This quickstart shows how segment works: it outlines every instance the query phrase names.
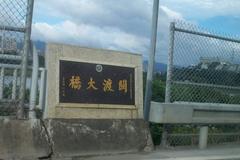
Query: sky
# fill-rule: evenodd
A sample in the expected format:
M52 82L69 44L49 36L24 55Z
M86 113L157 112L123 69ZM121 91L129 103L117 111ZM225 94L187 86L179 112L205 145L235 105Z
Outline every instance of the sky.
M47 42L53 42L64 43L86 47L100 48L137 53L142 54L145 60L148 58L150 47L151 23L153 0L35 0L32 31L32 39ZM169 43L169 24L173 21L181 21L203 27L221 34L232 35L240 35L240 0L160 0L158 26L156 61L166 63Z

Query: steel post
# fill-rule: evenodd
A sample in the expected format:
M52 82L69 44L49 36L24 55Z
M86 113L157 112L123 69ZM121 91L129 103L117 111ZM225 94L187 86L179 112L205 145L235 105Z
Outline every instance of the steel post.
M175 24L173 21L170 25L170 38L169 45L168 62L167 73L166 86L165 97L165 101L166 103L170 103L171 101L171 84L172 78L173 61L174 44L174 36Z
M46 69L44 68L41 69L40 82L40 84L39 91L40 89L39 94L39 109L43 110L42 111L44 110L45 102L45 96L46 82Z
M173 21L170 25L170 34L169 47L168 60L167 75L166 84L165 99L165 103L170 103L171 101L171 80L172 76L173 62L174 43L174 36L175 24ZM163 124L163 128L161 140L161 145L162 147L166 147L167 146L167 142L168 132L170 126L168 126L165 124Z
M26 84L27 72L28 58L28 54L30 50L30 44L31 28L32 20L33 10L34 0L28 0L27 12L26 17L26 25L25 23L26 28L24 38L24 47L22 56L21 73L21 81L19 95L20 102L18 107L17 116L18 118L22 118L24 117L23 112L25 104L24 105L25 97Z
M3 28L2 31L1 46L1 51L3 55L4 53L4 48L5 34L5 28Z
M4 74L5 68L1 67L0 78L0 99L3 99L3 95L4 85Z
M17 73L18 69L14 69L13 74L12 88L12 100L16 100L16 96L17 82Z
M200 127L199 140L199 149L203 149L207 148L208 134L208 126L202 126Z
M149 116L150 106L152 94L152 83L153 75L155 60L156 45L157 33L158 18L159 0L154 0L153 6L152 23L151 41L151 45L149 57L148 64L148 68L146 84L145 96L144 103L144 118L147 122L149 120Z
M38 54L36 49L33 45L33 67L32 72L31 89L30 95L29 110L29 119L33 119L36 118L35 111L37 95L38 78L38 69L39 65L38 60Z

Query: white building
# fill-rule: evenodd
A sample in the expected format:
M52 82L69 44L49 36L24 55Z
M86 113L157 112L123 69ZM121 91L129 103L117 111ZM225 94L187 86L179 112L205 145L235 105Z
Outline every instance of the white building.
M222 58L216 57L200 57L200 68L203 69L208 69L223 70L236 72L240 73L240 65L238 64L233 64L230 62Z

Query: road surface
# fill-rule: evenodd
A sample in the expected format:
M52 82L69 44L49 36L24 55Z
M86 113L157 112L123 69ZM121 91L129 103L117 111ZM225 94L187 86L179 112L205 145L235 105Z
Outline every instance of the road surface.
M65 158L61 160L240 160L240 144L238 145L227 145L215 147L211 147L207 149L201 150L200 150L196 148L188 148L168 149L157 149L153 152L149 153L140 153L126 154L110 155L91 157L79 157Z

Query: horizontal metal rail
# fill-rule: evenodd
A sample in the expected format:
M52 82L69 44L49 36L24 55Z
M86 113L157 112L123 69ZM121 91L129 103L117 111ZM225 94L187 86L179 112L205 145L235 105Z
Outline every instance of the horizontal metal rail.
M240 133L211 133L209 134L207 135L209 136L240 136ZM172 134L168 134L169 138L170 136L175 137L180 136L178 137L187 136L199 136L199 133L194 133L196 134L192 133L194 134L188 133L176 133Z
M4 68L13 69L20 69L21 68L21 64L17 65L19 64L8 64L0 63L0 68ZM39 68L40 72L41 71L45 68ZM28 69L32 69L31 65L30 67L29 65Z
M188 82L176 81L172 81L173 84L189 85L199 86L204 87L219 88L226 89L231 89L240 90L240 87L235 87L231 86L221 85L210 84L202 83Z
M238 132L236 133L212 133L208 135L211 136L235 136L233 135L237 136L240 136L240 133Z
M181 133L177 134L179 133L176 133L172 134L168 134L169 138L170 136L175 137L181 136L179 137L184 136L199 136L199 134L195 134L187 133L183 134L185 133Z
M23 33L27 30L24 28L10 26L0 25L0 30L10 31L17 32L23 32Z
M4 54L0 54L0 59L9 60L21 60L21 56L15 55Z
M3 103L15 103L15 104L20 100L7 99L0 99L0 102Z
M21 65L9 64L0 64L0 68L4 68L15 69L20 69L21 67Z
M5 52L17 53L21 53L23 51L20 49L11 49L5 48L1 48L1 45L0 48L0 52L4 52L7 51Z
M216 35L208 33L199 32L197 31L193 31L185 29L175 27L174 30L179 32L183 32L185 33L197 35L205 37L217 39L221 40L228 41L236 43L240 43L240 40L226 37Z

